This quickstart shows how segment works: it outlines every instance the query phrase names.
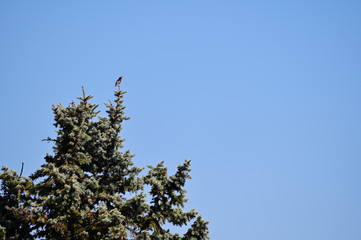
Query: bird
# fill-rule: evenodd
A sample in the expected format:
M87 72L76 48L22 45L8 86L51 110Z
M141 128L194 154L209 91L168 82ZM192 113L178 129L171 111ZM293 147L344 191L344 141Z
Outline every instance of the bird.
M115 87L118 86L119 87L121 82L123 78L123 76L122 76L120 77L119 77L115 83Z

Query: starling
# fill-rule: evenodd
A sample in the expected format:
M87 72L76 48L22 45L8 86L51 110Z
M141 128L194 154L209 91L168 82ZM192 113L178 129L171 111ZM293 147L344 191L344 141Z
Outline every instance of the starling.
M123 76L122 76L120 77L119 77L117 81L115 83L115 87L118 86L118 88L123 78Z

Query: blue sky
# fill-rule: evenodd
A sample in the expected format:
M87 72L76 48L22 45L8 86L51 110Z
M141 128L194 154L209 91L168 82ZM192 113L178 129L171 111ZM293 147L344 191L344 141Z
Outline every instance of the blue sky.
M112 99L115 81L121 74L125 77L122 87L128 92L125 97L126 112L132 119L124 125L125 148L136 154L134 160L137 165L144 166L164 160L171 173L185 158L192 159L192 178L186 186L189 200L186 208L196 208L210 223L211 239L284 240L354 240L361 238L361 1L145 1L15 1L5 0L0 2L0 54L1 164L20 171L22 161L25 165L24 172L27 176L42 165L45 154L51 151L51 144L40 141L48 136L55 137L51 105L61 102L66 105L81 95L81 85L85 87L87 93L94 96L93 103L102 103Z

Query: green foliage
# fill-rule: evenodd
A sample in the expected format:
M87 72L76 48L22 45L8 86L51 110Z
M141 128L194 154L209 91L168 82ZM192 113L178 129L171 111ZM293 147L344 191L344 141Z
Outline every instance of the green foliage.
M0 239L112 239L209 239L207 224L195 210L183 211L186 201L184 188L186 179L190 179L190 160L178 166L177 172L173 176L168 176L167 169L162 161L156 167L148 166L149 170L142 178L139 173L144 169L134 166L132 159L134 155L128 151L122 152L118 150L124 147L120 135L123 121L128 120L124 113L123 98L124 92L120 90L115 92L115 100L106 105L107 109L107 117L99 117L94 121L99 112L95 109L99 106L88 102L93 97L83 94L78 105L73 102L65 108L61 103L53 108L57 137L54 141L53 154L47 154L45 158L45 164L28 178L18 176L16 172L3 167L0 177L2 182L0 200ZM185 226L195 219L183 237L176 233L172 233L164 226L171 224L178 226ZM148 196L144 191L147 184L150 189ZM151 199L148 203L147 196Z
M6 167L2 167L2 173L0 173L1 186L0 197L0 239L33 239L30 233L32 230L28 220L29 214L29 202L30 198L26 195L26 190L32 188L32 183L30 179L25 177L21 177L17 175L17 172L10 170Z

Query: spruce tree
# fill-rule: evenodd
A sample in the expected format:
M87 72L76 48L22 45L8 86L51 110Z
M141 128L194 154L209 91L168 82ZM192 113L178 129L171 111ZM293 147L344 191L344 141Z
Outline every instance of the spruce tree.
M29 196L25 193L27 189L32 189L32 181L28 178L19 176L16 171L10 170L6 167L2 167L2 173L0 173L1 186L0 195L0 239L33 239L31 234L32 228L28 221L30 212L29 211Z
M0 206L7 215L0 215L0 233L14 236L14 239L30 239L34 236L41 239L140 239L209 239L207 224L195 210L186 211L182 210L186 201L184 188L186 179L190 179L190 161L186 160L183 164L179 165L175 175L169 176L163 161L154 167L148 165L148 170L143 176L139 175L143 169L135 166L132 160L134 155L129 150L121 152L123 140L120 136L123 121L128 120L124 113L123 96L126 92L119 90L114 93L115 100L106 105L106 117L98 116L97 105L90 103L91 96L86 96L83 88L83 96L79 98L79 104L72 103L65 107L61 103L53 108L57 138L48 140L54 142L53 154L46 154L44 165L28 178L19 178L16 173L4 168L1 177L3 187L0 202ZM190 223L195 220L183 236L177 233L171 233L166 225L184 226ZM14 226L9 223L8 219L16 219L18 226L27 231L27 235L22 232L13 232ZM144 191L147 184L150 190L148 194ZM21 193L17 193L19 188Z

